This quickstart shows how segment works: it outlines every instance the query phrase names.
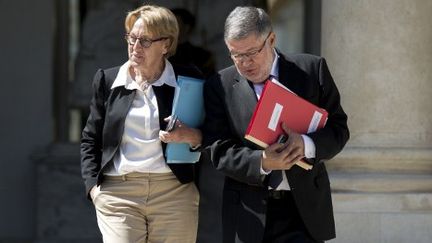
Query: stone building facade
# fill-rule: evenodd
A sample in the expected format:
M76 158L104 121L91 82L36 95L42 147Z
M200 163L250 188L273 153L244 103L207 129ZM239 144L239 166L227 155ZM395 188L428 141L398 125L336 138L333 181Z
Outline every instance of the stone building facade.
M340 243L390 242L395 243L413 242L420 243L432 242L432 112L432 30L428 16L432 9L432 2L420 0L333 0L319 1L307 0L229 1L188 0L174 2L189 9L202 20L194 37L195 43L204 45L218 55L216 59L219 69L229 64L222 38L223 19L235 5L253 4L267 7L275 23L280 49L286 53L304 51L325 56L341 94L343 107L349 116L351 139L342 153L327 163L333 192L337 238L329 242ZM80 178L78 135L80 129L74 108L82 104L73 101L71 82L78 76L65 60L69 60L71 53L79 54L79 46L73 46L74 40L69 38L72 30L63 27L78 19L82 25L83 16L69 15L71 7L87 13L93 9L95 16L103 16L102 3L108 10L118 3L122 10L140 3L134 0L122 1L75 0L63 1L0 1L0 26L2 30L0 64L2 77L0 102L4 105L0 129L0 164L4 171L0 184L1 201L0 243L43 242L100 242L93 209L83 194L84 187ZM211 222L213 226L219 223L217 201L219 196L221 177L206 164L204 172L214 179L203 188L203 212L213 211ZM206 227L206 222L201 222L203 231L199 242L219 243L220 227ZM151 1L174 8L173 1ZM218 19L206 22L207 16L215 12ZM112 41L106 46L117 45Z

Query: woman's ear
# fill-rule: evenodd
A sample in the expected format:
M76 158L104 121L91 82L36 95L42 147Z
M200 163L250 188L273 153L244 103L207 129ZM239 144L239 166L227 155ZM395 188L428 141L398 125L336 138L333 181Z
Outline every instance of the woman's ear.
M163 49L163 55L166 55L170 49L171 45L172 45L172 41L169 39L168 39L164 42Z

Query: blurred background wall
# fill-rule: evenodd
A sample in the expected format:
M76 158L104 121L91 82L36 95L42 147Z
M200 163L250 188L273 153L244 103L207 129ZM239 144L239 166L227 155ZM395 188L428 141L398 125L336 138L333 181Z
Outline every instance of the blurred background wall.
M331 177L337 236L332 242L432 242L432 212L432 67L432 30L428 16L432 9L432 2L420 0L326 0L239 0L229 1L187 0L177 1L150 1L170 8L179 7L187 9L197 18L190 42L213 53L216 70L231 65L223 39L223 23L229 12L237 5L251 5L263 7L269 11L277 36L277 47L285 53L307 52L325 57L341 94L343 107L349 116L351 139L342 153L327 163ZM132 0L68 0L12 1L0 0L0 46L1 102L4 111L0 113L0 165L3 169L0 185L0 243L39 242L101 242L93 208L84 196L84 187L80 178L79 143L80 132L86 118L92 77L96 69L122 64L126 59L126 44L123 38L123 22L126 12L139 6L142 1ZM201 168L201 205L199 242L220 243L220 195L223 179L209 164L203 164Z

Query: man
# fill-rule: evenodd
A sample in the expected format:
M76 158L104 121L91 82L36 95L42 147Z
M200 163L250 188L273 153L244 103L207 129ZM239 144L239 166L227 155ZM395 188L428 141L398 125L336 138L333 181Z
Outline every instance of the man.
M226 175L223 196L223 243L238 242L252 243L257 242L321 242L335 237L335 231L328 174L323 162L335 156L343 148L349 137L347 117L342 108L338 91L323 58L305 54L301 55L285 56L275 49L275 37L269 17L262 9L251 7L237 7L226 17L224 38L234 65L223 70L206 82L204 91L205 95L206 119L204 130L204 142L211 151L211 160L215 167ZM265 82L271 76L301 97L318 106L327 110L329 114L326 126L316 132L305 134L298 134L283 125L283 129L288 137L288 141L283 144L273 144L264 150L243 138ZM306 170L294 164L303 157L314 166L312 170Z

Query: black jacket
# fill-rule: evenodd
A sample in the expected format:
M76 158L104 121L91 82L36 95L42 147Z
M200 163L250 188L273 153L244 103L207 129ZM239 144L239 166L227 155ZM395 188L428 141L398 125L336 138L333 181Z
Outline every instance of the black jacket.
M206 117L204 129L205 139L204 144L210 148L212 162L217 169L226 175L223 197L223 243L238 242L257 243L262 241L266 219L266 204L267 188L266 179L260 172L262 150L257 146L244 138L245 133L257 102L256 95L246 79L239 74L234 66L221 71L215 76L206 82L204 90ZM313 161L314 165L312 170L307 171L295 165L289 170L285 171L299 212L311 236L317 240L327 240L335 237L335 231L329 179L325 166L323 162L331 158L341 151L349 137L349 131L347 125L347 117L340 104L340 96L324 59L310 55L302 55L284 56L279 53L279 81L298 95L318 106L327 110L329 114L327 123L325 127L308 135L316 145L316 157Z
M135 96L135 91L126 89L122 86L110 89L118 73L120 66L104 70L98 70L94 77L93 84L93 96L90 106L90 113L85 128L83 129L81 143L81 173L85 183L87 195L92 187L101 183L103 179L103 171L109 163L113 163L113 158L119 148L124 130L124 122ZM171 114L174 94L174 88L167 85L153 86L158 105L160 129L164 130L167 124L163 119ZM187 183L194 180L194 164L169 164L170 168L181 183ZM176 76L181 75L202 78L200 71L194 67L188 66L174 66L174 71ZM163 151L165 152L166 143L162 143Z

